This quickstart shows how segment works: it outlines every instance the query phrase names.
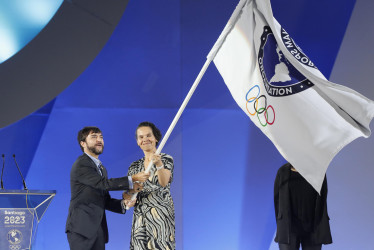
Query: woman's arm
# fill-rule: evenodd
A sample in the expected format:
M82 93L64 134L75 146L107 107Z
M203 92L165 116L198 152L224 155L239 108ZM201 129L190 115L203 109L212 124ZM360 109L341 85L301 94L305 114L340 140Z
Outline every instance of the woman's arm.
M166 187L169 184L170 180L171 173L170 170L164 168L160 168L162 169L157 170L158 178L159 182L162 187Z
M169 183L171 180L171 170L169 169L173 169L173 161L167 161L167 159L161 159L161 155L154 155L153 161L157 169L158 180L160 185L163 187L166 187Z

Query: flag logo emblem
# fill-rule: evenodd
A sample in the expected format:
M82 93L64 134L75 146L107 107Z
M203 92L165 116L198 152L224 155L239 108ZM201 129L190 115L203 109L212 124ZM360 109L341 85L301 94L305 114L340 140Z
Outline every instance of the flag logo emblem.
M286 58L278 46L272 31L269 26L265 26L261 38L261 44L259 49L258 58L259 67L266 91L271 96L278 97L296 94L309 88L315 85L304 77ZM282 39L288 48L295 58L297 57L310 67L314 67L314 65L301 51L296 45L293 40L289 37L288 33L284 33ZM283 28L281 32L285 32Z

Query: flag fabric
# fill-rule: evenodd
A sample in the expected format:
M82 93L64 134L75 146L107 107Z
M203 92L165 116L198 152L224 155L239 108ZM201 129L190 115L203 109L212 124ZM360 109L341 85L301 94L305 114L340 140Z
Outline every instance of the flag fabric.
M297 45L284 28L274 18L269 0L241 0L221 35L207 58L212 59L236 102L252 121L273 143L284 158L291 163L310 184L319 192L327 169L329 164L336 154L346 145L358 137L367 137L371 135L369 125L374 115L374 102L351 89L328 81L313 63Z

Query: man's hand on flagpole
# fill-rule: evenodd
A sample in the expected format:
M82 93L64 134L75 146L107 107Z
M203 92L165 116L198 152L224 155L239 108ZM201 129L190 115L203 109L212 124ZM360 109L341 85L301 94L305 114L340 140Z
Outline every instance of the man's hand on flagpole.
M133 204L131 203L134 202L134 205L131 205L133 206L135 205L137 194L138 192L142 191L144 186L142 182L138 181L134 181L133 184L133 186L134 188L124 192L123 193L122 195L124 200L127 201L128 201L129 204ZM127 206L127 204L125 201L126 206L126 210L128 210L131 206ZM145 174L148 175L150 174Z
M129 208L134 206L136 202L136 199L134 199L132 200L130 196L130 199L125 199L124 201L126 206L126 210L130 209Z
M135 189L130 189L132 190L125 191L123 192L122 197L125 202L126 208L127 211L129 208L134 206L136 202L137 192L139 192L138 190L136 193ZM141 184L141 187L140 192L143 188L143 187L142 183L134 183L134 188L135 186L135 184Z

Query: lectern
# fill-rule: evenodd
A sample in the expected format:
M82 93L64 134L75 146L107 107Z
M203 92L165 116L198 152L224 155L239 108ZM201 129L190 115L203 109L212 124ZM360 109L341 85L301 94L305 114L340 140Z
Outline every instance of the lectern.
M37 226L56 193L54 190L45 191L39 190L0 190L0 250L30 250L37 231Z

